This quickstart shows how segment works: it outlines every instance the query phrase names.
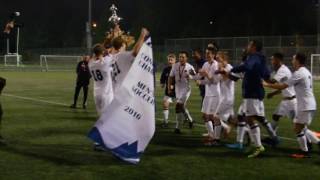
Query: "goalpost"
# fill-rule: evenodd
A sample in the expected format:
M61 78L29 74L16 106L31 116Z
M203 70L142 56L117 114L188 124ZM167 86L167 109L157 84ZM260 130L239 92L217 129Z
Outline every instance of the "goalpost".
M320 80L320 54L311 54L311 62L310 67L311 73L313 77L314 80Z
M40 65L41 71L71 71L76 69L76 66L78 62L82 60L82 56L61 55L40 55Z

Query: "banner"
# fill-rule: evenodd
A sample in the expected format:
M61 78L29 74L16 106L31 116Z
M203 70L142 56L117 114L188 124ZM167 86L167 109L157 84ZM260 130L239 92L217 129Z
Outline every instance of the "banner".
M124 161L136 164L140 161L140 158L154 134L155 128L155 109L154 82L153 55L151 42L151 38L148 38L142 46L120 88L114 94L114 99L107 110L103 113L88 136L95 142L99 143L104 147L109 150L115 155Z

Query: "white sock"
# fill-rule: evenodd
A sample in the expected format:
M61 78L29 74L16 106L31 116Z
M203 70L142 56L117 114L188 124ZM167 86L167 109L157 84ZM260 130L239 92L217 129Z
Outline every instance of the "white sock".
M253 140L257 148L258 147L262 146L261 140L260 127L259 128L258 124L256 124L252 126L250 130L251 131Z
M261 123L263 124L263 125L266 129L268 133L271 138L277 137L276 131L274 130L271 124L265 117L260 117L263 118Z
M307 141L307 139L305 135L304 131L300 132L297 136L297 140L301 150L305 152L309 151L308 150Z
M229 129L230 128L229 125L228 125L223 121L221 121L221 126L225 129Z
M185 107L185 112L186 118L188 118L190 122L193 122L193 120L188 109L186 108Z
M163 110L164 119L164 123L168 123L169 114L169 110Z
M239 122L237 128L237 142L241 144L243 143L244 137L246 130L245 132L246 128L246 123L244 122Z
M319 144L320 140L315 134L314 132L308 129L305 131L306 138L307 137L312 143L317 144Z
M176 113L176 129L180 129L181 121L182 121L183 113Z
M207 123L206 121L206 125L208 132L209 136L212 138L214 138L214 130L212 121L208 121Z
M221 125L215 125L214 130L214 137L215 135L214 139L219 140L220 140L220 138L222 127Z

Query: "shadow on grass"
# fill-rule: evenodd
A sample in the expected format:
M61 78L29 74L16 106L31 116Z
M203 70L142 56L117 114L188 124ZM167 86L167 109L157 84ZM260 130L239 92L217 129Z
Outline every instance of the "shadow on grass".
M105 166L116 165L129 165L124 163L113 156L108 152L96 152L89 146L84 147L80 145L67 145L45 144L40 145L26 144L22 144L21 142L18 144L8 144L5 146L0 146L0 151L4 151L10 153L19 155L34 159L46 161L57 165L78 166L84 166L101 165Z

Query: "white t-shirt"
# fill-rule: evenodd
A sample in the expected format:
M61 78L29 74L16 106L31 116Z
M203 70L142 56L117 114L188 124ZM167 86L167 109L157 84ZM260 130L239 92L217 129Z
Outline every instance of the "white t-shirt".
M189 82L192 77L190 74L190 71L192 71L195 73L194 67L188 63L187 63L183 66L182 67L179 61L178 63L174 64L172 68L169 76L171 77L175 77L175 85L176 91L183 90L191 90L191 87Z
M277 71L275 75L274 74L274 79L278 82L282 83L286 83L292 76L292 74L288 67L287 66L283 64ZM294 94L296 94L293 86L289 86L289 87L283 90L282 91L282 96L285 97L291 97L296 95Z
M220 82L221 94L222 100L221 102L225 104L233 104L234 102L234 90L235 92L234 85L234 81L233 81L228 78L229 79L222 79ZM229 64L227 64L225 68L224 68L226 72L230 72L232 68L233 67Z
M215 81L217 82L211 81L207 78L206 77L204 81L202 81L202 84L205 84L205 96L220 96L220 82L219 80ZM218 62L214 60L211 64L208 62L207 62L203 65L202 70L208 72L209 76L213 77L214 78L220 77L221 76L214 73L219 69L218 66Z
M90 74L92 75L94 82L94 96L103 96L105 97L110 96L110 98L113 98L113 88L111 76L111 70L112 72L111 65L111 57L109 56L107 56L102 59L98 60L92 59L91 61L90 59L88 66L89 66Z
M135 58L132 53L132 51L125 51L112 55L112 61L111 65L112 69L112 75L113 89L114 91L120 87L120 86L127 74L130 69L133 62Z
M304 67L300 67L297 71L294 72L292 77L285 83L289 86L294 86L295 92L296 92L297 100L298 111L303 111L316 110L316 103L315 98L313 92L313 87L312 76L308 69Z

